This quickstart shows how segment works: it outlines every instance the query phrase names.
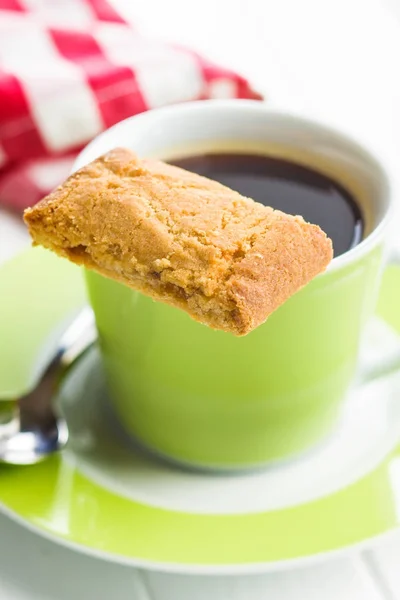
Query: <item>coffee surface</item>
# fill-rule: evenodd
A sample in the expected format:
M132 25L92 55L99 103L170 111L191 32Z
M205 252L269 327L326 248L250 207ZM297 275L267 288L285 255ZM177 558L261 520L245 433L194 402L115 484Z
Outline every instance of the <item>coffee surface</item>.
M364 227L362 213L353 196L337 182L323 174L312 169L286 160L255 154L215 153L217 154L202 154L179 158L168 161L172 164L220 182L232 189L263 204L293 215L300 215L308 222L319 225L332 240L335 256L342 254L362 241Z

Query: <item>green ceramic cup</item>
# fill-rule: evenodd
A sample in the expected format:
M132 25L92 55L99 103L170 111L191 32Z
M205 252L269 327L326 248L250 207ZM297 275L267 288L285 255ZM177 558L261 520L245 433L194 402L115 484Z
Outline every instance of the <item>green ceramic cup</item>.
M355 248L333 260L326 273L319 276L282 306L262 325L247 336L239 338L227 333L212 330L192 320L186 313L143 296L122 285L91 272L86 273L88 292L95 313L111 401L124 429L144 446L159 454L186 465L216 469L245 469L296 456L318 444L332 431L355 373L363 329L374 308L384 259L391 200L386 166L362 145L333 129L289 114L272 110L262 103L249 101L212 101L187 104L153 111L123 121L94 140L78 158L76 169L116 145L130 147L140 155L165 158L201 150L249 150L267 152L313 166L342 182L358 198L364 212L367 232L364 240Z

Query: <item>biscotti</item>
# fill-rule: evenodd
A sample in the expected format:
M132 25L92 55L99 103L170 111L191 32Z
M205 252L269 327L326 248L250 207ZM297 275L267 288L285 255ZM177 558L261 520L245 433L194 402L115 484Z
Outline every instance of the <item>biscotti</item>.
M141 160L129 150L117 148L79 170L34 207L26 210L24 217L34 242L52 250L59 255L162 301L184 310L193 318L211 327L240 335L247 334L266 320L275 309L327 267L332 257L332 243L318 226L306 223L300 216L291 216L264 206L211 180L155 160Z

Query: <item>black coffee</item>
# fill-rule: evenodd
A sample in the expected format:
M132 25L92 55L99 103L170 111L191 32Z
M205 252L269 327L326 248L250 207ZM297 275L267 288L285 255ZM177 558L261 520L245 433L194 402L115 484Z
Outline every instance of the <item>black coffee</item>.
M263 204L293 215L301 215L308 222L318 224L332 240L335 256L342 254L359 243L363 235L363 221L361 211L354 199L341 185L328 177L311 169L292 162L260 155L219 153L217 154L203 154L171 160L171 163L185 169L218 181L242 194Z

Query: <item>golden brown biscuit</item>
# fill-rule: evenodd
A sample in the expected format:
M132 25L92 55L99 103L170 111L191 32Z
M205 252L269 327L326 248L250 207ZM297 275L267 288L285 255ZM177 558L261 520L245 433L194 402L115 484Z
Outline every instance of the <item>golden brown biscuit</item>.
M272 312L326 267L332 258L332 243L318 226L308 224L299 216L293 217L248 199L218 183L155 160L140 160L128 149L115 149L70 176L67 181L32 208L26 210L24 217L34 242L52 250L74 262L121 282L152 297L183 309L195 319L214 328L240 335L246 334L265 321Z

